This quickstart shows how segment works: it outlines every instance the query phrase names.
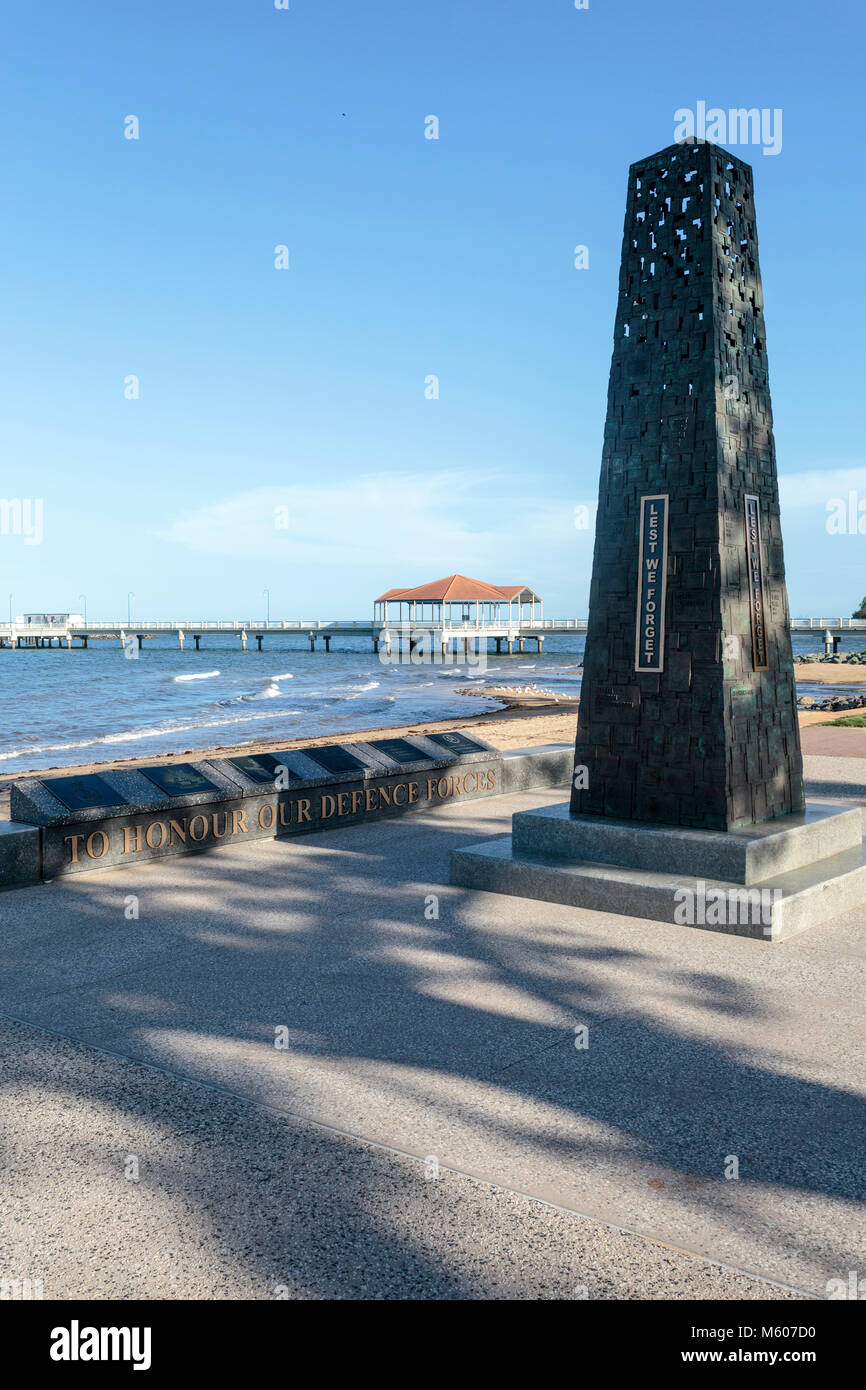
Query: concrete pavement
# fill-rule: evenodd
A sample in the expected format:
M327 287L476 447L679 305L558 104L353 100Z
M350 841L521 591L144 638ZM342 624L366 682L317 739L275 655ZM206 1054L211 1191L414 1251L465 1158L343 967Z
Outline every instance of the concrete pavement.
M173 1297L426 1297L781 1297L776 1281L798 1296L825 1296L827 1280L866 1270L863 1167L865 931L855 912L780 946L448 887L450 849L507 831L511 811L563 799L559 793L524 794L288 842L258 842L205 855L69 879L0 896L0 1012L5 1019L3 1104L9 1136L2 1181L7 1277L43 1277L47 1296ZM845 759L809 758L806 773L826 796L857 797L861 786Z

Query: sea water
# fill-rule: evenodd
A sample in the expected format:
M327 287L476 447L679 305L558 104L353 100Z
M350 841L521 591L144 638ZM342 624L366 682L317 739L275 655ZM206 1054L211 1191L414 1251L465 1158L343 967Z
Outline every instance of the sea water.
M270 740L292 740L334 734L352 737L362 730L468 716L500 709L502 702L481 693L487 685L538 686L561 695L579 695L584 638L577 634L546 637L542 654L487 655L485 668L454 658L451 664L425 665L379 660L368 639L334 638L332 652L310 652L305 637L266 635L262 652L252 642L245 653L236 638L203 636L198 652L190 640L181 653L174 637L145 640L137 660L127 660L118 641L92 641L89 648L0 649L0 772L8 773ZM794 652L814 652L820 644L815 634L798 634L794 638ZM844 639L839 650L860 649L865 639L861 633ZM799 692L820 695L820 687L803 684Z

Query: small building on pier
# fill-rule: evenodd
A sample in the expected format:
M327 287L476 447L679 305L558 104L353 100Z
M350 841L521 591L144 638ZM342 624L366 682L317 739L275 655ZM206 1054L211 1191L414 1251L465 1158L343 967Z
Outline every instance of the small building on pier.
M495 585L456 573L442 579L413 588L391 589L374 601L374 623L407 622L450 628L464 625L502 627L515 627L523 623L540 621L543 616L543 602L536 592L525 584Z
M481 651L489 639L495 642L497 654L505 643L507 652L511 655L515 641L521 653L526 639L535 640L539 652L543 641L543 605L540 596L526 584L499 585L455 574L436 581L411 588L389 590L374 601L373 632L374 648L378 651L381 643L390 654L393 641L407 643L411 653L424 641L443 654L455 646L467 654L476 644Z

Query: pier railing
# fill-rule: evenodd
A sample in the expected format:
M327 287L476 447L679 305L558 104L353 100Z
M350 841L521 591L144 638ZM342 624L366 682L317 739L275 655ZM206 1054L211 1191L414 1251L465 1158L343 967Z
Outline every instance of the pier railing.
M792 631L817 630L821 629L866 630L866 619L844 618L829 618L822 617L816 618L792 619L791 624Z
M547 634L586 633L588 623L586 618L519 618L515 616L485 621L472 618L441 621L426 619L287 619L251 618L231 620L210 619L146 620L136 618L43 624L0 621L0 643L7 644L44 645L57 641L69 643L73 639L85 642L88 637L153 636L164 634L193 637L221 633L237 635L243 640L268 634L322 635L327 643L333 635L362 635L377 639L386 632L412 634L434 631L453 638L490 637L542 637ZM793 618L790 623L792 633L814 632L818 641L827 629L835 635L853 632L866 634L866 618L822 617Z

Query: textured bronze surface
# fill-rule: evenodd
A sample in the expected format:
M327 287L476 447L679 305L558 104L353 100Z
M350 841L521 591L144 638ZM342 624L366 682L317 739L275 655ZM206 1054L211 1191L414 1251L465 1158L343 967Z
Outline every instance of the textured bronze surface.
M782 545L751 167L715 145L676 145L631 166L600 482L588 629L575 763L588 769L588 786L572 791L571 810L618 818L712 829L731 829L803 809L803 782ZM641 498L669 496L663 671L635 670ZM757 514L759 566L748 533L747 506ZM759 610L752 605L756 572L760 571Z

